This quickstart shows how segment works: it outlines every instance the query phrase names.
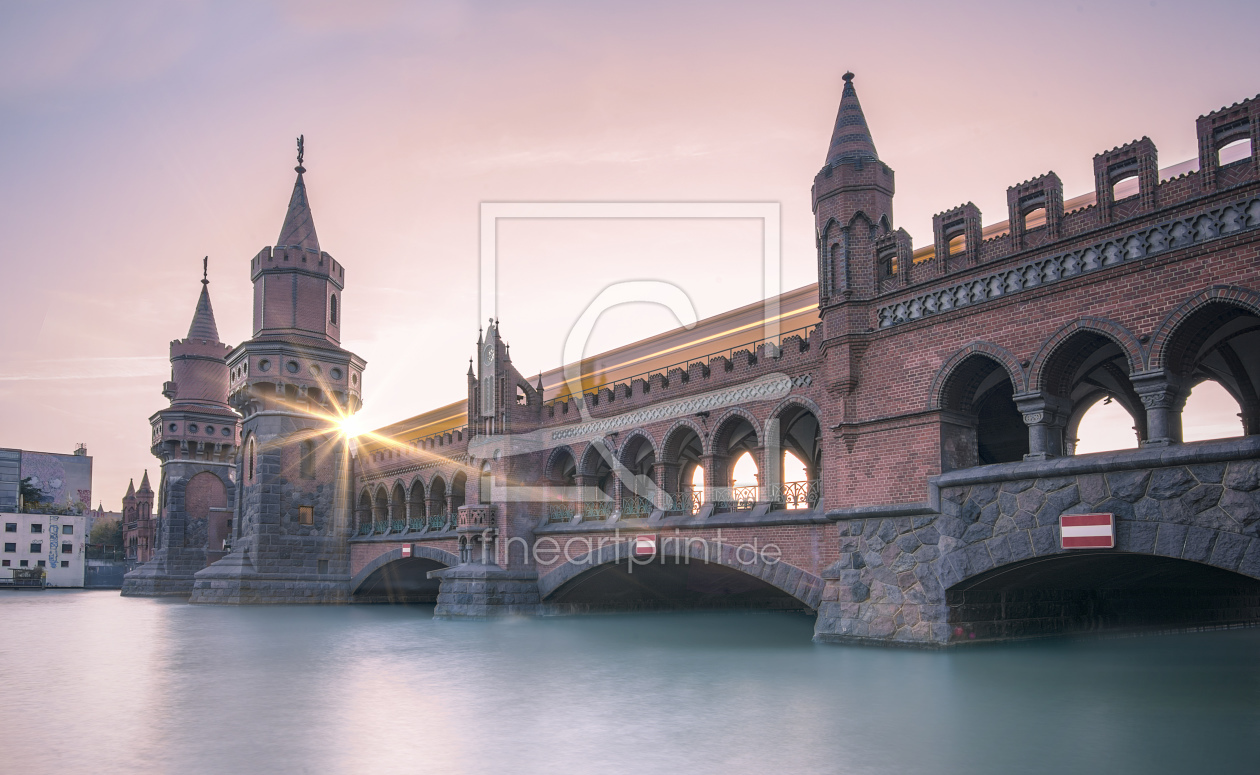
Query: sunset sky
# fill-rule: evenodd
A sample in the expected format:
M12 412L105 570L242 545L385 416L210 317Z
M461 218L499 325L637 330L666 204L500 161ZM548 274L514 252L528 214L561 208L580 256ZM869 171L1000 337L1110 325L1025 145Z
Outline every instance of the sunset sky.
M702 2L405 3L359 2L7 3L0 5L0 276L4 293L0 358L0 446L66 452L84 441L95 459L95 498L115 510L130 478L158 467L148 448L148 416L162 407L169 340L185 336L200 289L201 257L210 255L210 288L221 337L233 345L250 335L248 259L276 240L294 179L294 137L305 134L308 190L322 247L347 267L342 345L366 358L363 422L372 428L460 398L477 331L478 205L484 201L745 201L782 203L783 288L800 287L816 279L809 188L826 152L845 70L851 70L881 158L897 172L896 219L921 246L931 241L931 214L973 200L989 223L1005 219L1005 188L1051 169L1060 174L1068 197L1092 190L1092 155L1146 134L1156 143L1162 167L1196 157L1195 117L1260 92L1260 4L1245 2L768 3ZM527 373L559 366L561 339L580 308L610 281L661 277L684 287L702 317L754 301L760 294L760 226L756 221L507 222L500 226L500 319L516 365ZM676 325L660 308L627 306L604 316L589 350L606 349Z

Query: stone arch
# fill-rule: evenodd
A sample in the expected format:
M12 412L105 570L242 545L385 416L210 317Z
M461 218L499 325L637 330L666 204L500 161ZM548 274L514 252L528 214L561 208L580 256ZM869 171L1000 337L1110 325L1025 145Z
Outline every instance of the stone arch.
M409 516L411 520L423 520L427 514L426 503L426 489L423 479L420 475L416 475L411 482L408 493L409 511Z
M1016 363L1011 371L1013 357L1005 350L989 343L974 343L952 357L938 373L932 401L941 411L941 467L945 471L981 465L1019 461L1029 452L1029 434L1022 415L1014 400L1023 379L1023 371Z
M618 452L618 462L625 468L633 472L635 460L629 459L637 456L645 446L649 449L653 457L657 457L659 448L650 434L642 428L636 428L631 430L621 442Z
M450 552L423 544L411 544L411 556L404 557L402 547L396 547L384 552L372 560L353 576L349 584L350 596L359 596L361 603L374 600L393 602L432 602L436 597L439 582L427 579L427 571L459 565L458 557ZM394 582L395 589L390 589L390 582Z
M664 565L669 566L693 560L715 564L753 577L793 598L807 608L816 611L822 598L823 581L819 576L782 561L771 564L763 562L760 556L748 549L740 554L739 547L708 540L661 536L660 551L667 561ZM561 565L538 579L540 597L545 603L567 583L587 572L612 563L629 562L634 542L625 541L614 544L602 546Z
M602 465L609 465L608 461L617 459L616 447L606 438L600 438L592 441L587 444L581 455L577 460L577 476L596 476Z
M983 355L1004 367L1013 385L1015 393L1025 392L1026 375L1017 358L1007 349L992 343L981 341L967 345L945 361L938 371L929 390L928 410L937 410L947 408L944 402L946 389L957 373L961 364L973 355Z
M578 458L570 445L564 445L554 448L548 455L543 471L543 477L549 481L559 481L564 479L562 468L567 468L567 462L572 461L574 469L574 475L576 475L577 462Z
M468 477L466 471L461 468L455 472L452 478L448 499L451 513L454 513L461 507L467 504Z
M1048 367L1052 367L1057 355L1062 358L1062 348L1083 332L1091 332L1112 341L1125 355L1129 365L1129 373L1136 373L1144 370L1146 361L1142 348L1137 339L1127 328L1116 322L1102 318L1086 317L1071 322L1063 326L1045 342L1033 359L1030 371L1028 392L1055 388L1046 382L1053 382L1055 375L1051 374L1047 377Z
M361 491L356 508L356 523L361 529L364 525L371 527L372 519L373 500L370 488L364 487Z
M1164 369L1174 369L1190 343L1174 341L1194 322L1187 320L1198 315L1206 308L1216 305L1232 306L1260 318L1260 293L1241 286L1217 285L1209 288L1184 302L1161 322L1152 338L1150 346L1149 368L1153 370Z
M384 522L388 520L389 495L384 485L381 484L377 486L373 501L373 522Z
M449 516L448 505L448 489L446 481L441 472L436 472L430 479L428 490L429 510L430 516Z
M406 516L407 501L406 492L401 481L396 480L391 488L390 493L389 514L391 521L397 521L404 520Z
M681 446L689 437L685 431L690 430L701 441L701 454L705 454L704 443L706 434L697 423L688 418L676 420L663 435L660 450L662 461L670 463L679 463L678 457L682 451Z
M765 483L773 487L767 499L783 507L795 509L804 507L815 508L821 501L821 479L823 470L822 411L812 400L802 396L789 396L781 401L771 412L765 424L767 438L763 442L767 449ZM789 481L784 467L784 455L788 451L805 466L806 478L805 482ZM772 454L778 458L772 460Z
M752 426L752 430L758 440L762 439L763 430L761 424L751 412L741 407L730 407L713 425L714 430L710 437L709 454L717 454L729 440L723 436L728 435L737 423L737 417L745 420Z

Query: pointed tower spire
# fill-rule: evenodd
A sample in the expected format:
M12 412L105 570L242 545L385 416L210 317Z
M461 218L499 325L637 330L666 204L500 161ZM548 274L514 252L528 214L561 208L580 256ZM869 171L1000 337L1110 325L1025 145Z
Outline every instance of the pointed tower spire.
M145 469L142 479L142 481L138 491L141 492L151 492L151 488L147 471L147 469Z
M304 182L303 175L306 170L302 165L304 150L304 135L297 138L298 154L298 164L294 169L298 173L286 215L276 246L302 247L319 253L320 249Z
M843 77L845 84L826 162L830 164L839 161L878 161L878 156L853 83L854 73L846 72Z
M217 328L208 291L208 256L203 261L203 286L187 337L189 339L203 340L213 342L219 342Z
M129 486L124 498L134 498L135 494L134 478L129 481Z

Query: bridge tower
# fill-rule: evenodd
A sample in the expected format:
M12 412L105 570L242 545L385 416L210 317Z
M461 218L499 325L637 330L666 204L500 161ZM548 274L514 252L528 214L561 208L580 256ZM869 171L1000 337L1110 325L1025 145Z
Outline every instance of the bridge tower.
M192 591L194 574L222 554L213 553L222 545L220 535L226 533L236 483L234 465L240 438L240 419L228 403L228 369L226 358L231 348L220 341L209 294L208 274L203 266L202 288L187 337L170 343L171 378L162 388L171 405L151 416L151 451L162 462L157 499L157 527L153 538L152 559L125 576L121 594L132 596L188 596ZM154 502L146 474L136 498L137 523Z
M344 267L320 248L303 177L302 143L299 139L297 177L277 245L263 248L250 262L253 285L253 336L228 355L229 403L243 416L241 449L235 463L239 488L225 557L197 575L190 602L211 603L339 602L346 599L350 565L348 539L352 530L349 505L350 447L339 422L361 407L361 376L366 362L340 346Z

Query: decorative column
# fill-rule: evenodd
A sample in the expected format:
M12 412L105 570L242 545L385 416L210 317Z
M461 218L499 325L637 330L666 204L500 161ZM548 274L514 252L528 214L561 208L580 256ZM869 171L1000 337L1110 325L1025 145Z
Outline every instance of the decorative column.
M1147 424L1147 438L1141 446L1148 447L1162 447L1182 442L1182 422L1181 413L1186 397L1182 392L1179 380L1165 372L1160 371L1132 375L1131 381L1146 410Z
M1014 396L1015 403L1028 427L1029 437L1029 453L1024 456L1025 460L1044 460L1062 456L1064 452L1064 431L1071 405L1069 400L1043 393L1035 393Z

